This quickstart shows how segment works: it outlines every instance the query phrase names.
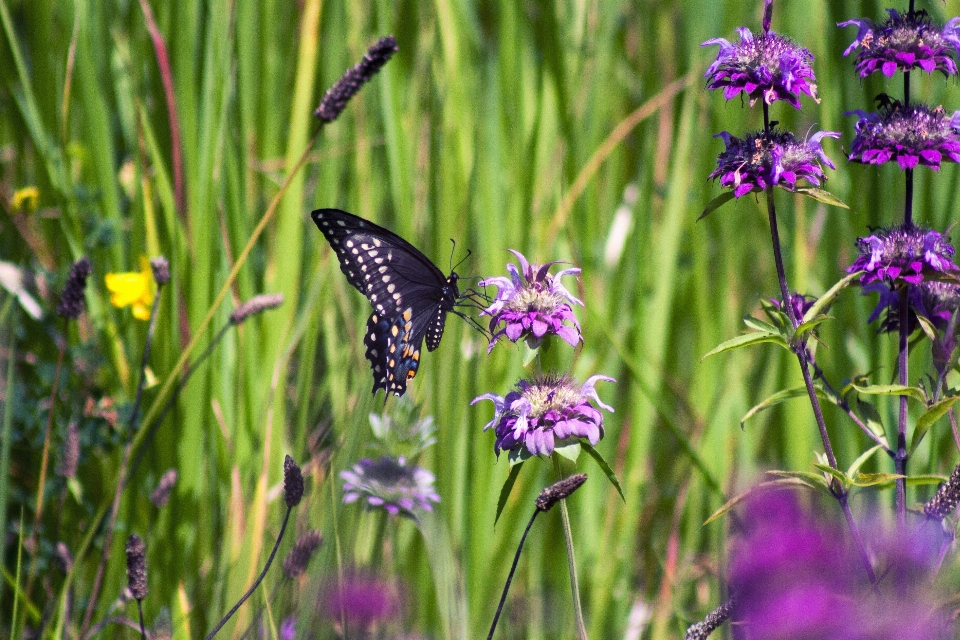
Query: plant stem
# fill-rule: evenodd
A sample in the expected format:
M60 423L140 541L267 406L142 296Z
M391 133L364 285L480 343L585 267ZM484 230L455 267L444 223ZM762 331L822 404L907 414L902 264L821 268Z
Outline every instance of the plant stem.
M899 407L897 441L896 453L894 458L895 466L895 473L903 477L896 479L896 508L898 528L901 532L905 532L906 524L906 504L905 491L906 469L908 454L906 447L907 405L908 397L902 394L899 398ZM908 338L909 334L908 319L909 306L907 286L900 289L899 312L898 359L899 383L903 386L908 385Z
M578 640L586 640L587 637L580 598L573 539L566 499L562 499L560 503L561 514L571 587L573 599L575 620L577 631ZM555 454L553 458L558 477L562 480L564 476L561 471L559 458Z
M509 573L488 635L486 640L492 640L500 616L502 612L511 583L517 567L522 549L527 536L540 510L536 509L530 519L519 544Z

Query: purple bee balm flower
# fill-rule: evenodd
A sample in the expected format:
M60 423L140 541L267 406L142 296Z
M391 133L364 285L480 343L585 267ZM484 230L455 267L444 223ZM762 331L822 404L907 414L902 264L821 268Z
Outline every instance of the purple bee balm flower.
M733 547L730 563L730 590L734 600L733 618L745 632L744 637L772 640L806 640L812 638L834 638L847 640L950 639L947 614L937 610L937 596L929 587L935 572L936 548L917 536L885 536L882 526L866 529L876 536L871 545L873 561L882 579L876 590L872 587L860 560L839 522L826 521L819 513L802 508L793 493L778 492L761 494L748 501L742 517L747 532Z
M762 192L769 186L778 186L792 192L797 188L797 181L801 179L816 187L826 180L822 165L835 169L833 164L822 149L823 137L839 138L840 132L821 131L813 135L806 141L799 141L789 132L774 129L768 133L758 132L748 134L742 139L725 132L714 135L724 141L726 148L718 157L717 167L708 178L719 178L722 187L733 189L735 197L740 197L752 191Z
M581 340L580 327L573 313L571 304L584 305L559 282L562 276L580 274L580 268L563 269L555 274L548 273L549 268L560 261L555 261L540 265L529 263L521 253L510 249L520 263L520 268L510 262L506 266L511 278L499 276L480 280L480 286L495 286L499 289L492 305L482 311L481 315L491 315L490 326L492 337L488 347L488 353L492 350L499 338L505 336L514 343L524 336L532 348L536 348L546 335L553 334L574 346Z
M718 57L705 73L708 80L707 89L724 89L724 97L728 100L742 92L748 96L751 107L761 97L767 105L782 99L799 110L801 106L799 94L806 94L819 103L814 73L812 69L813 55L805 48L801 47L788 38L771 31L754 36L747 27L737 29L741 40L734 45L723 38L716 38L703 42L701 46L719 45Z
M958 34L960 18L951 19L944 28L934 24L927 12L922 10L901 14L893 9L887 9L889 17L881 26L868 19L855 19L840 23L836 26L843 27L854 25L859 28L855 39L844 52L845 57L855 49L860 49L855 60L855 68L861 79L879 70L889 79L898 69L905 72L917 68L929 73L938 70L947 76L957 74L957 67L952 56L960 52L960 38Z
M408 465L404 457L393 458L384 456L377 460L362 459L349 470L344 471L340 474L344 481L344 503L351 503L364 498L369 508L382 508L393 515L400 514L415 517L417 510L432 511L432 503L438 503L440 499L433 486L435 478L430 472L414 465Z
M346 577L340 585L331 585L322 591L319 605L324 613L332 620L338 623L344 619L353 632L361 631L365 633L375 624L383 622L395 616L399 611L399 599L395 591L386 583L372 576L352 575Z
M577 386L568 376L546 375L518 382L515 389L503 397L489 392L476 398L470 404L489 399L495 403L495 415L483 430L493 427L496 435L495 452L498 456L502 450L515 451L523 457L525 449L531 456L551 455L557 446L571 444L579 438L585 439L593 446L604 436L603 416L591 401L610 412L615 410L600 400L595 387L597 380L616 382L613 378L601 375L592 376L581 386Z
M797 293L793 293L789 295L792 309L795 318L801 322L807 311L815 304L817 298ZM782 310L784 306L782 300L778 299L770 299L770 302L778 309Z
M897 226L856 240L860 255L846 272L866 271L859 280L862 286L881 280L894 288L907 284L916 285L939 274L955 275L959 267L950 260L956 251L942 235L935 231L917 226L909 227Z
M942 107L931 108L924 105L903 106L897 101L888 101L875 113L866 113L860 110L849 112L845 115L858 115L860 119L855 126L856 134L851 146L849 160L867 164L879 164L896 160L901 169L912 169L919 164L938 170L942 161L960 162L960 110L948 116Z

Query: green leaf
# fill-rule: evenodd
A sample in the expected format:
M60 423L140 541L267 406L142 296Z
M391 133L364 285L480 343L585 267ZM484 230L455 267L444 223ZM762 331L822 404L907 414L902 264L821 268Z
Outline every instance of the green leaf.
M929 319L921 314L917 313L916 316L923 331L930 340L935 340L938 334L937 330Z
M814 472L798 471L787 471L773 470L766 473L782 478L795 480L811 488L820 490L830 494L829 484L823 475Z
M872 473L860 474L858 473L855 480L851 483L859 487L866 487L892 483L898 479L904 477L898 474L890 473Z
M729 500L716 511L704 522L704 526L716 520L724 515L742 501L756 493L780 488L803 487L808 487L807 483L794 478L783 478L775 480L763 482L741 494L735 496Z
M822 314L824 314L842 290L849 286L863 274L862 270L848 275L836 283L826 292L815 301L811 308L807 311L802 320L805 323Z
M539 352L539 348L534 349L528 345L526 340L524 340L522 345L523 355L523 367L526 368L538 356Z
M916 387L901 385L892 384L888 385L870 385L864 386L856 385L852 385L854 389L863 394L870 395L881 395L906 396L922 403L926 405L926 397L923 391Z
M495 525L498 520L508 500L517 479L519 475L522 464L522 462L511 467L510 472L501 490L498 500L495 521Z
M790 347L781 335L765 332L751 332L726 341L722 343L702 357L701 361L713 355L755 344L764 343L774 343L790 351Z
M945 476L929 475L924 474L924 475L911 476L906 479L906 484L911 486L920 485L932 485L939 484L947 480Z
M586 442L582 442L582 447L597 463L608 479L618 492L622 500L626 502L623 492L615 473L599 452L593 446Z
M814 463L814 467L838 480L845 486L847 486L852 483L852 479L847 477L845 473L826 464L818 463Z
M780 391L772 395L753 407L740 419L741 429L747 420L764 410L771 408L783 402L800 397L806 397L807 393L805 387L797 387Z
M797 328L795 334L802 339L804 337L820 324L831 318L827 315L821 315L813 318L811 320L802 322Z
M519 447L519 448L510 450L508 453L508 460L511 467L521 464L532 457L532 454L524 447Z
M948 396L930 406L918 419L913 434L909 452L912 455L931 426L944 415L946 414L959 398L956 396Z
M743 320L746 325L751 328L758 331L783 335L780 329L774 325L759 319L752 316L745 316Z
M886 438L885 432L880 414L872 404L866 402L857 397L856 402L857 408L862 418L873 433L883 440L884 444L889 448Z
M711 200L697 219L699 221L731 200L734 199L734 195L732 191L726 191Z
M794 190L795 192L828 205L835 206L849 210L851 208L833 194L823 189L812 187L801 187Z
M878 451L882 449L881 445L875 445L860 455L850 466L847 471L847 477L856 477L859 472L859 470L867 460L871 457Z
M575 463L581 452L581 446L580 442L574 442L574 443L556 447L554 451L559 455Z

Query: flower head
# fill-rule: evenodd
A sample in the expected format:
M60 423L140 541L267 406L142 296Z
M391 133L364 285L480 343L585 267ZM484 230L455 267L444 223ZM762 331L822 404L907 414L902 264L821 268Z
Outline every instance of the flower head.
M300 535L284 560L283 565L283 570L285 575L290 578L295 578L301 575L306 571L307 567L315 552L323 544L323 536L321 532L316 530L310 530Z
M519 251L509 250L518 258L520 268L510 262L506 266L511 278L499 276L480 280L480 286L495 286L499 289L492 305L482 311L481 315L491 315L490 328L492 337L488 347L488 353L492 350L498 339L504 335L514 343L524 336L536 348L545 335L554 334L574 346L581 340L580 327L573 313L571 304L584 305L559 282L563 276L580 274L580 268L564 269L552 275L547 271L559 261L548 262L542 265L530 264Z
M137 272L107 273L105 277L105 283L111 294L110 302L114 306L120 308L132 305L133 316L140 320L149 320L155 293L155 287L153 279L153 270L147 257L141 256L141 270Z
M807 141L798 141L791 132L774 129L769 132L757 132L748 134L742 139L725 132L715 135L724 141L726 148L718 157L717 168L710 174L710 178L719 178L722 187L733 189L735 197L740 197L752 191L761 192L769 186L779 186L789 191L796 190L798 180L802 179L817 187L826 179L822 165L835 169L833 164L822 149L822 138L827 137L836 138L840 136L839 132L822 131L814 134Z
M942 161L960 162L960 110L948 116L942 107L932 108L921 104L904 106L897 101L891 101L885 97L879 112L869 113L858 110L846 114L861 117L855 126L856 134L851 146L849 160L866 164L881 164L895 160L902 169L911 169L919 165L938 170Z
M345 73L325 94L314 115L325 123L333 122L341 113L349 101L390 59L398 50L397 40L391 35L379 39L368 51L360 62Z
M395 615L399 610L399 599L395 590L386 583L372 576L353 575L347 577L340 585L332 585L322 592L320 604L325 614L336 623L344 618L352 631L368 631L371 626Z
M918 326L918 316L926 319L938 330L944 330L957 310L960 306L960 286L947 282L925 280L918 285L907 285L908 319L908 332L912 333ZM862 294L879 293L880 297L877 305L868 319L869 324L882 317L879 329L881 333L893 333L899 331L901 319L900 314L900 295L898 290L880 280L863 287Z
M84 293L87 280L93 268L90 259L85 256L73 263L59 303L56 310L59 316L69 319L77 319L85 307Z
M705 73L708 80L707 89L724 88L724 97L728 100L742 92L748 96L751 106L761 97L767 105L781 99L799 110L801 106L799 95L804 93L819 102L812 65L813 57L809 50L798 45L788 38L771 31L754 36L747 27L737 29L741 40L734 45L723 38L717 38L706 41L701 46L719 45L718 57Z
M958 268L951 259L955 251L943 235L935 231L917 226L908 227L898 226L856 239L860 255L846 272L866 271L859 280L863 286L881 280L894 288L907 284L917 285L937 274L956 272Z
M551 455L557 446L573 443L576 439L584 438L593 446L604 436L603 416L593 403L612 413L614 409L600 400L595 388L596 381L615 382L612 378L596 374L579 387L567 376L548 375L518 382L515 389L503 397L490 393L475 398L471 404L475 404L481 400L492 400L495 405L495 415L483 430L495 427L495 451L498 456L502 450L515 451L520 455Z
M957 67L952 56L960 52L960 39L958 35L959 18L953 18L944 27L934 24L925 10L902 13L888 8L889 17L881 26L868 19L855 19L839 23L839 28L854 25L858 27L857 36L844 52L845 57L856 49L860 49L855 60L855 68L861 79L879 70L889 79L898 69L905 72L917 68L929 73L939 69L944 75L957 74Z
M370 508L382 508L394 515L399 514L414 516L418 510L431 511L432 504L441 501L433 486L435 478L431 472L414 465L409 465L403 456L395 458L384 456L376 460L362 459L349 470L341 472L341 477L345 480L344 489L344 503L352 503L363 497Z

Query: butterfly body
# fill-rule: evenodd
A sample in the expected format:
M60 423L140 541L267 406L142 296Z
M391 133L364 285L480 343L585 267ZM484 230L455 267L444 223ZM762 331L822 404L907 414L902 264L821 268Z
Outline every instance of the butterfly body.
M425 340L428 352L438 348L444 329L446 316L461 298L458 287L458 275L454 272L447 277L421 252L396 234L371 222L337 209L319 209L312 212L312 218L330 244L349 283L365 296L373 308L364 336L365 356L370 363L374 378L373 393L381 388L400 397L405 392L407 382L415 377L419 368L421 346Z

